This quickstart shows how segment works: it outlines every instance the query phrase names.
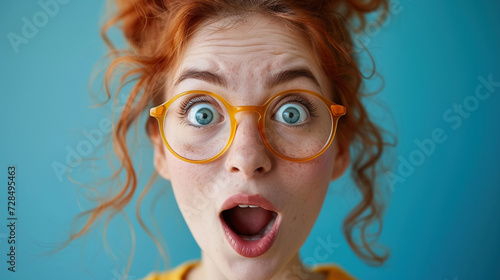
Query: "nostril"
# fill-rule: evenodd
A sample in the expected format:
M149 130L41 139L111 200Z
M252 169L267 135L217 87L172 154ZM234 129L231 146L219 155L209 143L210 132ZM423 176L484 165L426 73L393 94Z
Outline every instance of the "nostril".
M265 171L266 170L262 167L258 167L255 171L257 173L264 173Z
M233 173L239 172L240 170L236 167L231 167L231 168L230 172Z
M247 174L247 173L243 171L247 168L243 168L243 169L236 167L238 166L231 166L229 170L230 173L238 173L242 172L246 174L248 176L250 176L251 172ZM255 168L253 173L256 174L261 174L266 173L266 169L264 166L260 166L256 168ZM250 169L249 169L247 170L252 170Z

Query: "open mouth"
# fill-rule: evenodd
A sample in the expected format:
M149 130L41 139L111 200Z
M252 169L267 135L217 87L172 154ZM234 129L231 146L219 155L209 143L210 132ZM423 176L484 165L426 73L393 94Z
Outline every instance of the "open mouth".
M263 238L271 229L277 217L277 213L273 211L270 211L255 205L243 205L243 204L224 211L221 213L223 220L230 229L244 240L253 241Z
M256 257L261 255L270 249L276 237L279 224L279 216L277 212L272 210L273 206L266 200L259 196L236 195L226 201L224 209L220 214L220 219L228 242L235 251L239 254L246 257Z

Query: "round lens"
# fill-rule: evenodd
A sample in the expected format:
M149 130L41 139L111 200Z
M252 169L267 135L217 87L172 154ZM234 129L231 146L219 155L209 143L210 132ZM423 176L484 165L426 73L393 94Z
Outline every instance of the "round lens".
M265 123L265 134L270 146L278 153L286 157L296 159L302 159L314 156L321 152L330 141L333 133L334 123L328 107L320 98L312 94L300 92L278 95L270 104L266 112Z
M227 110L223 103L219 100L211 95L200 93L189 93L181 96L173 101L168 108L164 120L164 133L166 141L172 150L181 157L191 160L200 161L209 159L219 154L225 147L229 141L231 130L231 125Z

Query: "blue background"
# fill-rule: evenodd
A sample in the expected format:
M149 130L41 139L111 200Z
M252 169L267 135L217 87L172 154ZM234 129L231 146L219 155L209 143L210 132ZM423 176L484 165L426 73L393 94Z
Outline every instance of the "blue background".
M377 63L377 71L384 77L385 89L367 102L379 122L398 134L398 146L390 151L391 171L381 177L381 184L390 189L390 203L385 216L381 242L391 250L391 257L383 267L368 267L354 255L341 234L340 223L358 196L346 175L332 186L319 219L301 253L306 262L337 262L359 279L500 279L500 131L500 86L495 86L487 99L473 103L480 76L500 83L500 3L496 1L447 1L401 0L382 29L367 29L360 38L369 48ZM0 173L4 177L0 193L0 279L119 279L123 274L130 248L130 233L126 219L120 216L110 224L108 235L109 255L102 239L102 225L56 254L43 254L67 239L72 218L92 205L81 198L84 193L64 175L58 177L53 164L65 164L71 150L89 151L103 156L102 141L98 137L89 147L85 131L102 130L99 123L109 121L109 105L99 109L89 109L94 102L89 98L89 80L95 65L106 51L99 35L99 21L105 5L100 1L73 1L59 5L59 11L47 17L35 33L15 50L8 38L9 31L22 36L23 16L33 23L33 16L43 10L37 1L3 1L1 5L0 48ZM156 219L171 253L171 264L175 266L187 260L199 258L199 250L181 217L167 182L157 181L152 193L166 192L155 204ZM132 207L127 210L137 238L134 263L126 279L138 279L162 265L155 246L137 224ZM17 273L7 272L7 168L10 164L17 167L16 241ZM140 184L144 186L152 172L151 149L146 140L137 145L136 157L141 163ZM444 140L425 155L416 142L431 138L434 129L441 129ZM69 175L89 183L91 167L83 170L85 163L76 163L76 168ZM142 212L148 225L152 225L148 204L153 205L154 195L146 199ZM470 109L462 116L452 111L455 103ZM368 82L368 91L373 91L382 83L378 78ZM391 112L380 109L377 102L384 104ZM335 243L331 248L322 247L325 242ZM454 120L448 120L443 116L447 112ZM364 65L371 66L365 58Z

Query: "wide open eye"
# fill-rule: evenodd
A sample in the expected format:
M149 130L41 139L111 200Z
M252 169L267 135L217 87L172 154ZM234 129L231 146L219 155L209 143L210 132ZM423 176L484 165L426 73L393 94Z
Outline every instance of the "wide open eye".
M193 106L189 108L189 112L186 118L189 123L195 126L204 126L220 122L221 118L219 111L209 104L204 103L200 103Z
M288 103L281 106L278 110L275 115L275 119L280 122L284 123L288 125L299 125L306 121L308 117L308 113L305 108L301 105L296 103Z

